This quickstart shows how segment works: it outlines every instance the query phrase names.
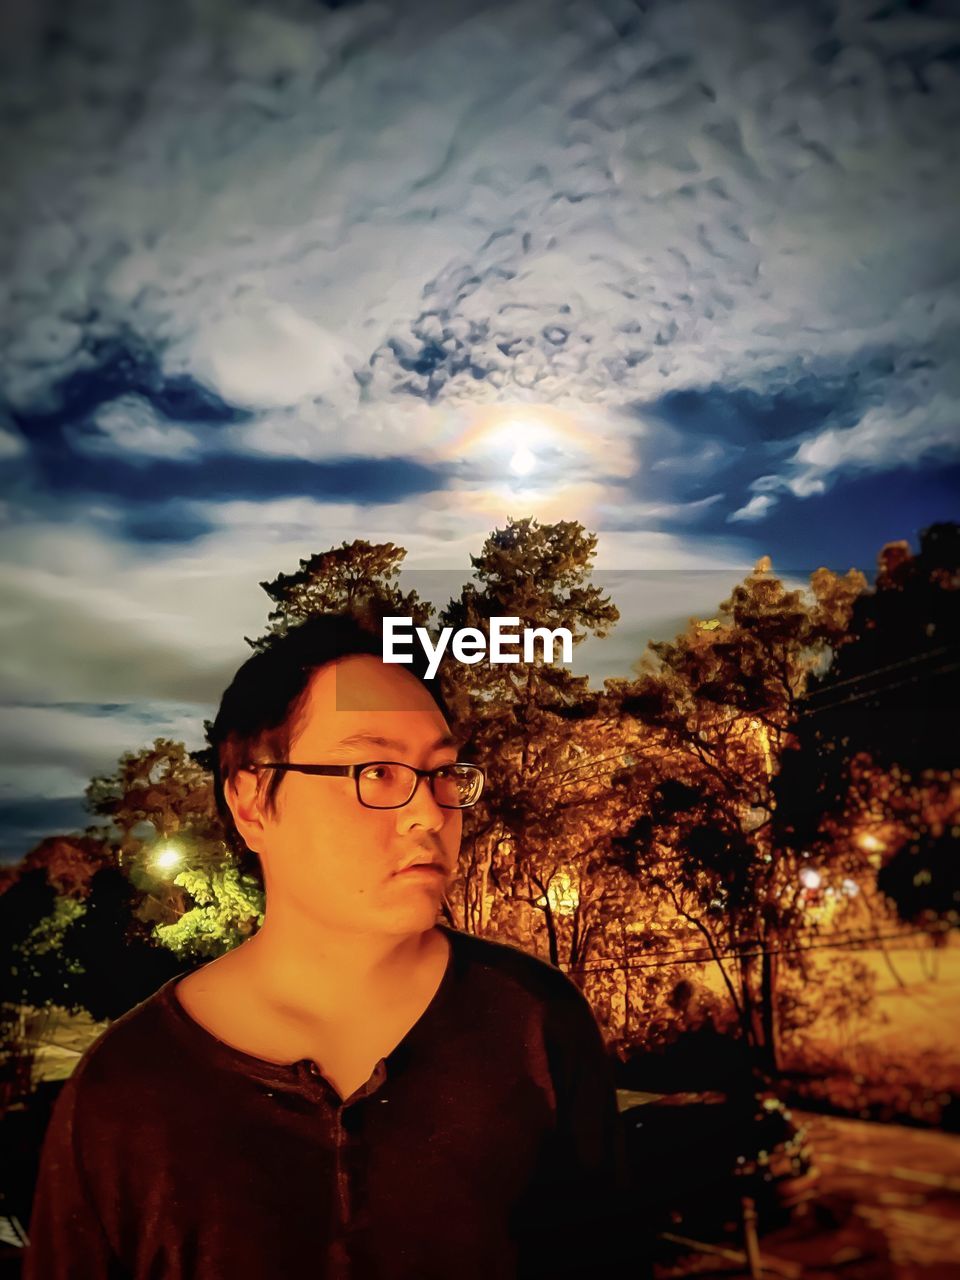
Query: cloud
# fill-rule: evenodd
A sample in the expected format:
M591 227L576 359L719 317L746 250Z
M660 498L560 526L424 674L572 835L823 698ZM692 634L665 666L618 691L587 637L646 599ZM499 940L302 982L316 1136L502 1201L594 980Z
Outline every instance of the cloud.
M10 776L17 778L17 790L38 795L64 796L77 793L95 773L109 772L123 753L149 746L157 736L171 737L187 742L192 749L203 744L203 730L196 706L146 702L134 704L45 703L8 703L4 713L9 735L0 750L0 764L4 772L4 781L0 783L0 796Z
M443 469L432 468L404 456L367 457L348 454L317 461L286 456L261 457L213 448L198 461L182 458L146 458L144 454L125 451L120 455L105 450L97 457L74 453L55 446L36 449L39 470L49 492L66 497L98 496L127 502L138 500L146 505L202 498L211 500L260 495L264 500L289 495L342 496L370 504L443 489L448 481Z
M298 312L287 303L271 303L269 299L261 299L239 311L235 309L215 323L208 323L193 341L190 363L195 376L214 385L225 399L254 408L280 407L303 401L324 398L348 409L357 395L352 370L360 364L361 353L352 349L341 337Z
M20 457L25 453L26 449L25 443L21 436L0 425L0 459L7 460Z
M742 507L734 511L728 518L731 522L760 520L776 505L777 499L770 494L757 493Z
M381 419L398 400L420 399L448 410L527 399L569 408L655 400L666 392L717 386L750 388L761 397L830 353L840 362L940 341L949 354L959 315L950 297L960 252L949 225L957 194L956 74L945 24L923 11L792 6L757 18L751 5L654 4L643 11L609 0L596 10L545 0L485 8L454 2L408 37L427 1L403 11L386 3L305 10L292 3L265 10L221 0L167 22L115 2L91 17L60 14L56 52L43 51L43 21L25 22L15 47L23 65L4 91L17 111L7 212L17 251L3 383L16 408L50 400L66 374L95 368L105 342L130 332L162 358L165 376L192 377L258 419L232 433L237 448L320 458L347 444L358 453L385 454Z
M852 426L830 425L803 438L788 458L779 473L761 475L751 482L752 498L727 518L732 521L756 521L768 513L785 493L801 499L826 492L843 476L916 467L929 461L950 461L960 457L960 402L946 391L929 387L931 380L925 373L910 380L901 380L888 397L889 403L869 408Z
M142 458L145 463L157 458L180 459L195 457L201 453L203 447L194 432L161 419L150 403L141 396L127 395L108 402L93 416L91 424L94 430L68 429L68 438L73 448L91 456L122 456L132 460Z
M29 795L0 799L0 863L15 863L41 840L52 834L65 834L82 830L94 821L86 809L81 795L56 797L45 794L37 796Z
M790 461L794 471L789 480L790 490L798 496L821 492L835 473L847 470L875 470L914 465L923 459L936 455L960 455L960 406L941 394L927 404L911 408L898 417L886 409L872 409L853 427L842 430L830 428L803 442Z

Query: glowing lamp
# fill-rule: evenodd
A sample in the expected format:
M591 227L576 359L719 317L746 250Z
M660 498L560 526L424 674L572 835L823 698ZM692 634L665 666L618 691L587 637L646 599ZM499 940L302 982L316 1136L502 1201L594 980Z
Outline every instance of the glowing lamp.
M151 864L155 870L170 871L179 866L183 860L183 852L174 845L168 844L156 851L151 858Z

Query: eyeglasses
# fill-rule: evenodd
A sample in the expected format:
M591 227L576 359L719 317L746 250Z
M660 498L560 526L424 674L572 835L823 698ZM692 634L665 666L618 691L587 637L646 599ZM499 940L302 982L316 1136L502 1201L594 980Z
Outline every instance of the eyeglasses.
M447 809L466 809L476 804L482 792L485 780L484 770L479 766L457 762L425 770L393 761L373 761L360 764L338 765L304 764L285 762L258 762L248 767L254 771L261 769L296 772L312 775L352 777L355 782L357 798L362 806L377 809L393 809L403 807L411 801L422 778L428 779L433 796L439 807Z

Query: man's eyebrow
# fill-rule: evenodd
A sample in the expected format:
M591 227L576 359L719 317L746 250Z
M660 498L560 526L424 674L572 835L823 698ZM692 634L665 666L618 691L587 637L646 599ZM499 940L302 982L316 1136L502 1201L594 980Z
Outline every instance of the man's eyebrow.
M397 740L373 734L361 732L345 737L337 743L335 747L342 747L358 745L370 745L399 751L407 750L407 744ZM428 748L428 752L451 747L455 748L460 745L459 740L453 735L448 733L441 736Z

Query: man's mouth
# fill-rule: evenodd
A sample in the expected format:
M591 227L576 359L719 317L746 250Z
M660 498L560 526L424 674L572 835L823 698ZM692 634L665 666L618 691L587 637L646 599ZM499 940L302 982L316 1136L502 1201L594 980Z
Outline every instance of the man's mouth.
M400 875L411 873L427 873L431 872L442 875L446 875L446 867L441 861L427 859L408 864L398 870L395 874Z

